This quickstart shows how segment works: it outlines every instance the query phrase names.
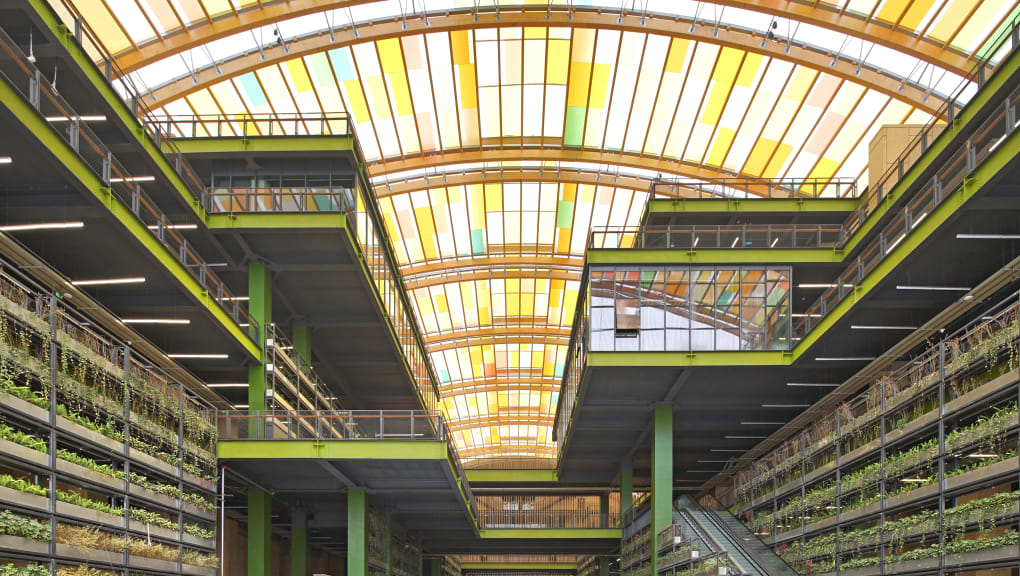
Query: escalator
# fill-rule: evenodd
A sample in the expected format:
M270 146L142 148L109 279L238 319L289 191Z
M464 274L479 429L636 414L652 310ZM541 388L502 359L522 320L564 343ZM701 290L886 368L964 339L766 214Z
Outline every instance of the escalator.
M783 560L770 549L732 514L718 503L709 510L705 509L689 496L683 495L676 500L676 511L693 525L695 529L718 551L726 552L730 559L741 574L749 576L797 576L796 572Z

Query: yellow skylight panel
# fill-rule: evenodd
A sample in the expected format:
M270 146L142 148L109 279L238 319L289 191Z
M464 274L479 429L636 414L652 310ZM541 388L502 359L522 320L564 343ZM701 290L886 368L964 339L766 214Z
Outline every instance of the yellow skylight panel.
M832 176L839 162L845 155L833 156L829 149L834 140L849 128L846 124L851 111L855 110L866 91L862 86L847 82L843 82L828 108L818 121L812 133L800 147L796 157L781 173L790 177L814 173L821 177ZM830 169L819 171L815 163L822 163L823 159Z
M598 30L592 66L584 132L584 148L601 148L607 118L610 90L614 77L621 32L613 30Z
M102 0L74 0L73 3L93 30L102 41L107 50L114 53L133 48L132 44L120 22L111 13ZM145 30L152 31L147 25Z
M423 35L414 35L400 38L404 65L412 101L411 109L417 123L417 130L423 152L434 151L439 148L439 128L434 110L432 82L425 53L425 39Z
M1016 10L1015 2L1004 0L983 0L979 7L958 32L951 45L970 54L981 48L991 34L995 33L997 25L1005 18L1010 15L1010 10Z
M793 150L781 141L817 76L817 72L801 67L797 67L782 96L774 105L767 122L744 167L746 173L756 176L762 176L772 164L776 155L783 159Z
M532 136L541 136L543 132L543 116L545 91L544 87L545 79L546 49L545 28L526 28L523 52L523 101L526 105L522 120L522 132L525 137Z
M862 16L867 17L878 4L880 0L849 0L846 6L846 10L851 13Z
M422 151L418 141L418 134L407 76L404 66L403 57L399 40L395 38L377 41L376 47L382 74L382 79L388 89L391 110L395 116L394 119L402 150L404 154L415 154Z
M475 295L475 282L461 282L456 285L460 293L460 299L464 314L466 327L475 327L479 326L477 308L478 304Z
M180 14L186 23L192 23L205 20L205 13L201 5L198 0L173 0L178 10L178 14Z
M399 156L402 152L401 142L397 133L390 101L375 44L371 43L361 43L353 46L352 52L357 70L368 106L376 136L378 140L383 157L390 157Z
M659 94L650 120L649 129L643 151L647 154L660 155L665 145L665 141L674 117L678 111L677 107L686 74L689 50L691 42L685 39L673 38L664 65L662 78L658 88Z
M649 35L630 32L625 32L622 37L619 52L619 56L612 89L603 147L607 150L621 150L631 112L646 39Z
M820 74L812 89L803 102L795 118L788 126L781 145L764 172L764 177L782 177L793 160L795 152L802 150L810 132L818 123L824 111L830 104L843 81L829 74ZM831 134L821 133L815 143L817 147L812 147L811 151L820 155ZM854 89L849 88L842 93L849 95ZM833 123L840 123L839 119L834 119Z
M715 167L721 167L733 143L739 129L751 104L751 100L769 65L769 60L761 55L749 52L744 54L744 59L734 83L731 88L727 103L718 121L718 126L704 158L704 164Z
M433 33L426 36L422 66L427 69L428 75L420 74L415 77L419 78L411 85L418 89L418 82L428 79L438 116L438 131L440 135L441 147L445 149L460 147L460 138L458 112L450 52L449 34L443 33ZM419 113L425 107L418 105Z
M663 151L664 156L675 159L680 157L688 143L695 118L693 111L699 110L705 97L709 82L720 48L716 45L701 43L696 43L693 47L694 52L688 70L684 86L677 109L678 110L667 138L665 147Z
M939 14L927 31L927 36L940 42L951 44L961 26L966 22L966 18L978 5L972 0L947 0Z
M769 117L769 113L795 68L793 64L780 60L768 60L768 66L757 88L750 105L744 113L739 129L725 161L722 167L735 172L741 170L758 139L760 133Z
M586 248L590 220L593 207L595 186L587 184L579 184L577 187L577 201L575 202L573 224L570 231L571 235L569 253L572 254L582 255Z
M326 54L321 52L304 57L304 62L309 73L317 95L322 104L323 111L329 113L343 112L344 108L341 101L336 81ZM340 127L333 127L334 131L338 131Z
M463 147L479 145L478 87L476 76L473 31L467 30L450 31L450 46L454 68L455 85L459 110L459 120Z
M914 0L900 21L900 25L906 29L915 31L924 29L931 20L938 12L944 4L944 0Z
M670 39L663 36L649 35L646 42L639 75L634 95L624 142L624 149L628 151L641 152L649 127L649 123L664 71L665 58L670 45Z
M688 145L684 155L685 160L700 163L706 154L723 112L730 100L735 81L744 66L745 52L731 48L725 47L719 52L707 91L705 100L701 106L697 120L694 124ZM756 64L749 61L748 66L752 67Z

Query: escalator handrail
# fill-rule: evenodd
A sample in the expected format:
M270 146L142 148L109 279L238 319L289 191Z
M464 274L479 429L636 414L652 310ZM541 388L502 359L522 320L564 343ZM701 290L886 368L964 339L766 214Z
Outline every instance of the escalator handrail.
M691 498L688 498L690 505L696 507L713 526L717 529L729 540L729 544L738 552L746 558L747 560L758 573L764 576L775 576L765 569L765 565L757 554L748 548L742 545L740 539L712 513L704 509L701 505ZM725 548L724 543L718 543L719 546Z
M740 546L740 536L733 533L730 527L723 522L712 513L706 510L698 502L691 499L694 504L704 511L711 521L731 539L740 548L745 552L751 561L755 564L762 574L766 574L770 576L781 576L768 569L768 564L760 557L758 553L749 546ZM706 494L705 498L710 499L716 506L716 510L723 511L731 516L738 521L740 520L725 508L710 494ZM790 571L793 575L798 572L778 554L774 554ZM759 538L758 541L765 545ZM757 538L757 536L752 535L752 537Z

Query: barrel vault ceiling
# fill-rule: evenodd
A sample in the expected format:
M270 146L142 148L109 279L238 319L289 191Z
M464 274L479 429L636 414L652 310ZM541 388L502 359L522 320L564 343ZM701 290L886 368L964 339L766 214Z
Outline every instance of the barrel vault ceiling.
M493 467L521 457L552 466L556 452L551 429L590 229L638 224L653 177L841 178L867 182L868 142L881 125L929 122L978 59L995 57L982 49L1017 11L1016 0L715 0L580 1L404 0L49 0L56 10L67 12L65 2L81 13L118 61L121 82L133 83L155 115L225 115L237 119L264 114L347 113L366 160L388 232L439 378L443 405L467 464ZM298 122L279 128L301 134L317 130L318 124ZM960 105L975 91L973 86L956 98Z

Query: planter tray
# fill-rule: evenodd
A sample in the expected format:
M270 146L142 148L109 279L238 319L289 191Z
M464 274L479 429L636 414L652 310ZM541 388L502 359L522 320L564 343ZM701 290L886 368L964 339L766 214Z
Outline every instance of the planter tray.
M881 500L873 502L860 508L844 512L841 511L840 518L840 522L852 521L877 512L881 509Z
M59 514L107 526L119 528L123 526L123 517L110 514L87 508L66 502L58 501L56 504L56 512Z
M206 510L187 502L182 502L182 510L187 514L210 521L216 521L216 514L215 510Z
M971 564L996 562L1010 560L1015 560L1020 557L1020 550L1017 545L1012 545L960 554L953 554L945 556L945 566L954 568L962 565Z
M48 511L49 501L47 497L31 494L10 488L4 487L0 487L0 501L7 503L12 506L43 511Z
M795 529L776 534L774 541L777 542L781 542L799 537L807 531L807 530L800 528L795 528ZM823 520L817 523L808 525L807 528L811 530L822 529L820 525L824 522L830 521L834 522L834 517Z
M156 492L150 489L134 484L129 484L128 491L131 496L135 497L139 497L169 508L178 509L178 500Z
M177 467L173 466L139 450L133 448L129 448L128 455L130 459L169 476L176 478L178 471Z
M215 576L217 569L212 567L205 567L182 564L182 574L193 576Z
M48 554L49 550L49 543L16 536L4 535L0 535L0 550L4 550L19 553L42 554Z
M926 558L915 560L911 560L900 562L887 563L887 574L893 574L928 571L938 569L940 557L934 557L932 558Z
M878 565L873 566L828 572L818 575L819 576L874 576L881 573L881 567Z
M882 439L879 437L862 446L855 449L848 454L840 458L840 465L844 466L856 460L865 456L870 453L877 451L881 445Z
M28 462L37 466L46 467L48 464L48 454L16 443L5 439L0 439L0 454L4 454L5 456L12 457Z
M66 418L57 416L56 428L60 431L67 433L89 442L94 445L102 448L108 450L110 455L121 455L123 452L123 443L117 441L82 426Z
M835 461L833 460L823 465L819 468L807 474L804 479L804 483L808 484L812 482L823 475L832 471L835 469Z
M78 464L57 458L57 471L74 476L78 478L88 480L94 483L116 490L123 490L123 481L107 475L87 468Z
M179 540L177 531L168 529L162 527L148 524L131 518L129 525L130 530L155 537L167 540L175 541Z
M169 572L177 572L177 562L151 558L135 555L129 555L129 564L131 567L151 570L155 570Z
M903 428L894 430L886 434L886 440L887 444L896 441L905 436L911 435L918 430L937 421L938 417L938 410L932 410L917 418L905 424Z
M979 402L985 397L995 393L1013 384L1020 376L1020 369L1013 369L991 380L955 399L945 404L945 413L948 415L955 411Z
M888 509L900 506L906 503L933 496L938 493L939 487L937 483L933 483L921 487L906 493L886 498L886 508Z
M183 472L182 478L185 482L209 491L215 491L216 486L214 482L208 481L188 472Z
M1018 469L1018 457L1015 456L1009 459L991 464L959 475L945 479L947 490L952 490L975 483L1010 472L1016 472Z
M119 552L83 548L59 543L56 546L56 552L57 556L69 558L92 563L112 564L123 565L123 554Z
M39 407L31 403L9 394L0 394L0 405L26 416L43 423L49 423L49 411Z
M216 549L216 543L214 539L199 538L186 532L182 533L182 542L195 546L197 546L209 549Z

